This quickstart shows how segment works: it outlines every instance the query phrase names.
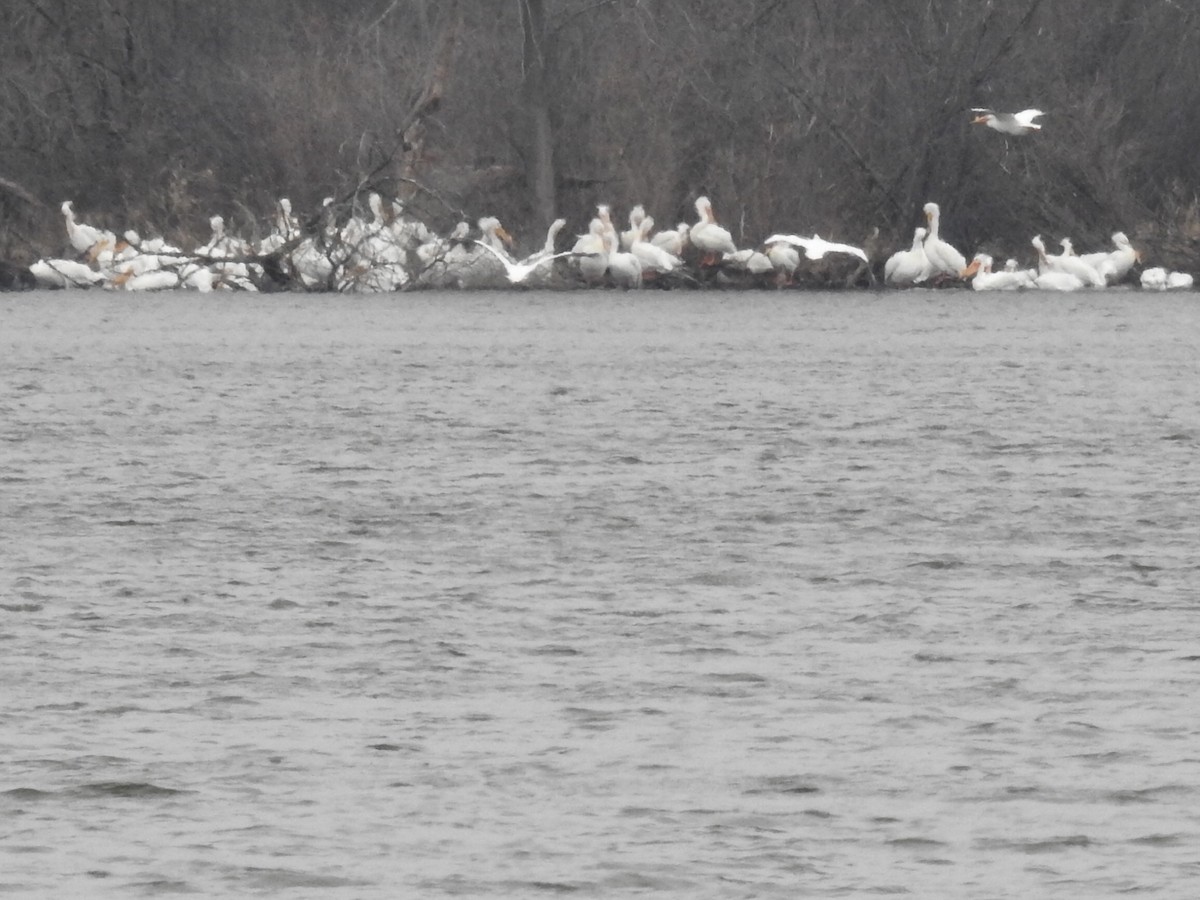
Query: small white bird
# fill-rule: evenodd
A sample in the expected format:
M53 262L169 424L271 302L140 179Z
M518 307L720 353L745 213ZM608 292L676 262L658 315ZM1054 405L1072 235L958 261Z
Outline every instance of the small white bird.
M972 124L982 124L1004 134L1013 135L1025 135L1041 129L1041 125L1033 120L1044 115L1043 111L1036 109L1028 109L1015 113L1009 113L997 112L989 108L972 108L977 115L972 121Z
M764 243L768 246L775 243L784 243L804 249L806 257L812 260L819 260L829 253L844 253L856 256L865 262L869 262L866 252L861 248L846 244L827 241L816 235L810 238L802 237L797 235L775 234L767 238Z

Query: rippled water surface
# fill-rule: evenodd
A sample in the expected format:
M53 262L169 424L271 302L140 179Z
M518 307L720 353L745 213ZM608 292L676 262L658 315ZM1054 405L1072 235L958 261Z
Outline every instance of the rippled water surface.
M0 296L0 895L27 897L256 896L311 898L582 897L776 898L905 895L924 898L1189 897L1200 882L1200 549L1200 300L1117 291L1085 295L590 293L420 294L355 298L40 293Z

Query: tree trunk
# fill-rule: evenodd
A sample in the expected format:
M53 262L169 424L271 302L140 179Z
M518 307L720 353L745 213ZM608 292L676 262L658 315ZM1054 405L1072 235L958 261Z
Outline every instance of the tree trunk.
M551 122L546 80L549 54L545 24L545 9L543 0L518 0L523 34L523 76L522 92L528 130L527 136L526 177L533 194L533 209L536 219L545 228L556 216L556 183L553 154L553 130Z

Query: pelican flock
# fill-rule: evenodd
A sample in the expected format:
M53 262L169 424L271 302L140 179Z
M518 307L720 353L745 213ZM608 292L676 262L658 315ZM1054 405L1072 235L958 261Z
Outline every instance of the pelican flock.
M657 231L645 204L634 204L627 212L628 228L618 232L610 205L599 204L586 227L560 248L559 239L569 221L561 217L551 224L540 247L525 256L514 255L515 240L496 216L481 216L474 225L462 220L444 237L405 211L404 204L373 191L365 197L369 215L339 213L331 197L311 216L296 215L288 198L279 199L268 233L254 241L231 233L221 214L209 218L210 238L189 252L158 237L144 239L132 230L121 234L80 221L71 199L61 203L67 255L42 258L25 269L5 264L0 286L146 291L167 289L253 291L270 289L387 292L422 288L565 287L725 286L768 287L876 283L872 266L878 263L885 288L968 286L978 291L1034 289L1061 291L1100 289L1119 283L1137 284L1148 290L1190 290L1193 276L1156 267L1138 270L1142 257L1123 230L1112 233L1112 247L1077 254L1070 237L1059 238L1061 253L1050 253L1041 235L1031 237L1035 266L1023 268L1011 259L997 272L992 255L981 250L970 261L942 232L942 207L932 200L921 207L924 223L913 231L911 246L874 261L863 247L818 236L776 232L759 242L739 247L733 233L719 222L712 200L705 194L694 198L696 221ZM975 107L971 121L1009 136L1038 132L1043 111L1029 108L1013 114Z

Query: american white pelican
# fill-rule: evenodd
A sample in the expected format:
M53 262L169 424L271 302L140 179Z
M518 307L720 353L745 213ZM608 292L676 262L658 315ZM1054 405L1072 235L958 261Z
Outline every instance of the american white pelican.
M525 282L527 278L541 267L559 258L569 257L577 255L573 251L553 252L554 237L565 224L565 219L558 219L551 227L545 247L519 262L514 262L487 243L477 242L482 249L494 255L503 265L508 282L518 284Z
M1033 121L1045 114L1041 110L1033 109L1028 109L1015 113L1005 113L986 108L972 108L976 115L971 124L982 124L1004 134L1013 135L1024 135L1041 129L1041 125Z
M632 253L621 251L619 247L619 237L611 219L608 205L599 205L597 208L600 220L603 224L603 236L607 253L608 274L616 285L625 289L641 287L643 274L641 261Z
M1079 257L1066 253L1058 255L1048 255L1045 250L1045 246L1040 235L1036 235L1030 242L1038 252L1039 264L1039 272L1053 271L1071 273L1086 286L1093 287L1105 287L1107 283L1103 275Z
M962 253L940 237L940 209L937 203L929 202L924 205L923 209L928 225L928 231L923 244L926 255L936 274L950 275L956 278L961 277L962 270L966 268L967 262Z
M514 242L510 233L505 230L498 219L494 217L484 217L479 219L477 225L483 236L483 242L502 253L507 255Z
M1069 272L1048 269L1039 272L1035 280L1035 287L1042 290L1069 291L1079 290L1085 287L1085 283L1077 276Z
M1194 280L1191 274L1175 271L1169 271L1162 267L1154 267L1143 270L1139 279L1142 289L1163 291L1170 290L1187 290L1193 288Z
M653 217L644 217L638 226L637 233L628 250L641 261L643 275L657 273L667 273L683 265L683 260L660 246L653 244L647 237L654 224Z
M778 241L774 242L765 242L764 253L778 274L777 285L783 285L791 282L799 265L800 258L798 248L787 242Z
M785 243L803 249L807 258L813 260L818 260L830 253L842 253L856 256L865 262L870 262L866 253L862 248L846 244L827 241L816 235L810 238L786 234L774 234L766 239L765 244Z
M644 207L640 204L633 207L629 213L629 229L620 233L620 250L629 251L634 241L642 238L641 225L646 217Z
M1167 277L1166 290L1188 290L1193 287L1194 281L1192 274L1176 271L1169 271Z
M288 242L299 235L299 229L293 216L290 200L286 198L280 198L278 202L273 231L259 243L258 250L259 255L265 255L275 252Z
M657 232L650 238L650 242L656 246L660 247L675 256L682 257L688 242L689 224L681 221L674 229L668 229Z
M973 289L977 291L996 290L1016 290L1027 287L1033 287L1033 282L1022 272L1004 270L1000 272L992 272L993 258L987 254L981 253L976 255L971 263L962 273L964 279L971 279Z
M711 266L725 254L736 252L737 248L732 239L730 232L718 225L715 218L710 200L707 196L701 196L694 202L699 219L689 230L689 240L703 255L701 266Z
M926 227L916 227L911 248L895 252L884 264L884 282L896 286L909 286L922 283L932 276L934 269L925 252L924 243L927 232Z
M159 269L138 273L129 272L119 274L110 281L109 288L130 291L149 291L170 289L178 286L180 282L178 274L168 270Z
M1166 290L1167 273L1166 269L1162 267L1151 267L1142 271L1139 281L1142 289Z
M1111 237L1115 250L1083 254L1079 257L1085 262L1100 270L1102 264L1107 262L1111 268L1106 274L1109 283L1114 283L1123 280L1131 269L1141 258L1140 252L1133 248L1129 239L1124 232L1117 231Z
M99 229L89 225L77 222L71 200L62 202L61 209L64 216L68 238L73 248L80 254L86 253L94 257L101 251L105 249L112 250L116 247L116 237L112 232Z
M775 272L775 265L766 253L752 248L747 248L723 255L721 262L722 266L746 272L752 275L762 275Z
M41 259L29 266L29 271L40 286L54 288L85 287L105 281L105 276L84 263L75 260L55 259Z
M208 293L213 291L215 276L209 268L193 263L188 263L179 271L181 286L196 290L201 293Z
M595 285L602 283L608 267L608 247L604 237L605 227L603 222L598 216L590 220L588 233L578 237L572 249L577 258L580 274L588 284Z
M196 249L195 255L217 258L237 257L249 255L249 247L239 239L226 234L224 219L219 215L215 215L210 218L211 237L209 241L204 245Z

